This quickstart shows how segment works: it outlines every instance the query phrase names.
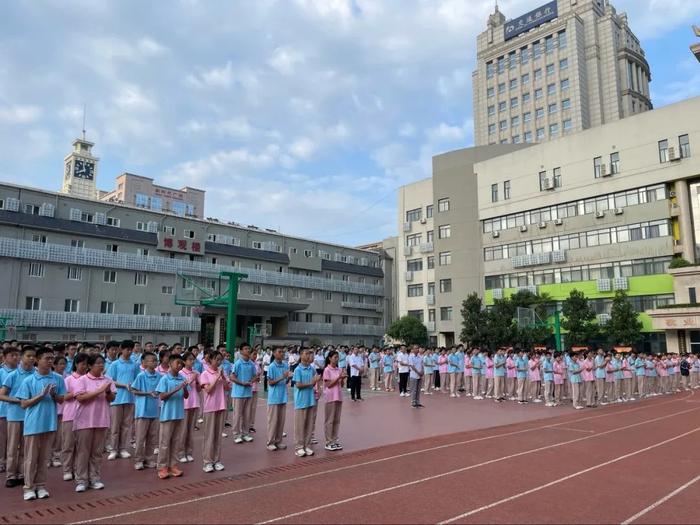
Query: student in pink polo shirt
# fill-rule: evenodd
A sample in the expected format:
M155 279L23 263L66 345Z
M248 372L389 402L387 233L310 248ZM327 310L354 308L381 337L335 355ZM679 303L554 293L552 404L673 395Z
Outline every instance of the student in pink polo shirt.
M176 452L176 456L181 463L190 462L194 461L193 454L193 445L195 428L200 406L200 394L201 386L199 382L199 373L193 368L196 358L193 351L198 349L196 346L192 346L183 354L184 366L180 373L189 385L190 392L188 397L184 401L185 416L183 423L180 427L180 432L178 438L178 449Z
M537 403L542 402L542 399L540 399L541 383L540 362L538 353L533 353L528 363L530 387L530 399Z
M471 397L476 394L474 394L472 382L472 368L471 361L470 350L467 350L464 354L464 375L465 397Z
M204 431L203 448L203 471L209 473L224 470L224 465L220 462L222 436L227 407L227 393L231 388L229 380L224 372L220 367L223 357L219 351L211 349L207 354L204 371L199 375L199 382L204 393L203 400Z
M585 358L581 364L581 375L584 387L584 394L587 407L593 407L597 406L595 400L596 389L595 388L595 378L594 367L593 352L589 351Z
M258 390L262 374L262 369L258 361L258 349L254 348L251 352L251 356L250 358L255 367L255 375L252 381L251 390L252 388L252 397L248 407L248 415L249 427L248 432L252 433L256 433L255 425L255 421L257 409L258 397Z
M325 406L325 449L331 451L339 451L343 448L338 439L339 428L342 409L342 388L347 375L345 370L338 367L339 356L337 351L331 350L326 358L326 364L323 374Z
M74 420L79 407L79 403L75 396L78 386L78 381L88 370L87 362L89 357L87 353L78 353L73 359L72 370L70 374L64 378L66 393L64 397L62 422L59 431L61 440L61 459L64 481L72 481L74 474L74 462L76 451L76 434L73 429Z
M555 406L561 404L562 400L562 386L564 383L564 379L566 372L565 364L561 353L557 352L554 359L553 366L554 390L554 402Z
M485 398L494 398L494 367L493 356L491 351L486 353L485 362L485 379L486 383L485 390Z
M87 361L88 372L76 381L75 397L79 404L73 423L73 428L76 433L75 477L76 485L75 492L84 492L89 487L95 490L104 489L104 484L101 480L102 452L106 434L111 422L110 415L110 403L116 397L116 388L112 380L104 376L104 358L98 354L91 354Z
M516 379L517 373L513 349L510 347L507 353L506 364L506 392L505 394L506 398L513 401L517 399L516 394Z

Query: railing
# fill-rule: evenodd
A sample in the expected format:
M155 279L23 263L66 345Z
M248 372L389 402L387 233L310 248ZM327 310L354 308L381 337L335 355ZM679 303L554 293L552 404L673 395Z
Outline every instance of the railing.
M363 309L377 311L382 311L382 304L373 304L353 302L346 301L342 301L341 304L342 307L346 308Z
M83 312L44 311L12 309L0 309L0 317L9 318L13 324L29 327L111 330L135 330L158 331L195 332L200 331L200 319L196 317L162 316L145 316L122 314L106 314Z
M429 253L433 252L434 246L433 247L433 242L426 242L428 243L424 243L420 244L419 249L421 253Z
M340 333L343 335L365 335L380 336L384 335L384 329L382 326L370 325L348 324L340 325Z
M288 334L318 334L329 335L333 334L333 325L330 323L306 322L288 322Z

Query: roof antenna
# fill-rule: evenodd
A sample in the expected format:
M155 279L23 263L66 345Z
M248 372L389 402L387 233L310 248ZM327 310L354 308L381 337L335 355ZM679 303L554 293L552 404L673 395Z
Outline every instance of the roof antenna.
M82 136L83 140L86 140L86 104L84 104L83 111L83 117Z

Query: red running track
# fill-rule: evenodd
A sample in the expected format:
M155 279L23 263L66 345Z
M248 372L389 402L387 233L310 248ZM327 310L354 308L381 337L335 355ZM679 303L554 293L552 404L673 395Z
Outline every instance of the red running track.
M576 412L550 419L443 436L325 458L311 458L295 465L237 477L166 488L141 497L115 498L43 510L40 517L32 513L1 518L4 522L189 523L480 523L623 523L634 517L634 523L697 523L695 504L700 493L700 469L695 458L700 438L700 405L691 393L649 400L635 405L614 405L594 411Z

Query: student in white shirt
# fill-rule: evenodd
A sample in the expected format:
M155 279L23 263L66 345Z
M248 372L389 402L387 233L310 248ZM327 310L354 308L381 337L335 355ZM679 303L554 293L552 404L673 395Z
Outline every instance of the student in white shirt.
M419 354L419 350L418 346L414 346L411 353L408 358L409 373L411 394L412 398L411 403L412 408L422 408L423 406L420 402L420 394L421 390L420 386L421 380L424 374L424 370L423 357Z
M364 358L358 352L357 347L352 347L351 353L347 359L350 370L350 377L349 379L350 383L351 397L353 401L362 401L361 392L361 381L364 370Z
M399 381L399 388L400 396L405 397L409 397L408 388L409 372L410 370L408 362L408 355L406 351L406 347L402 345L396 355L396 359L398 367Z

